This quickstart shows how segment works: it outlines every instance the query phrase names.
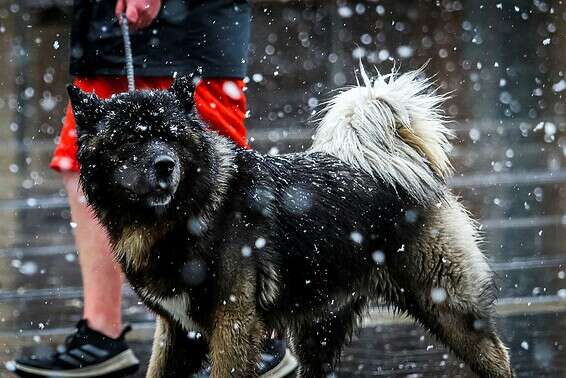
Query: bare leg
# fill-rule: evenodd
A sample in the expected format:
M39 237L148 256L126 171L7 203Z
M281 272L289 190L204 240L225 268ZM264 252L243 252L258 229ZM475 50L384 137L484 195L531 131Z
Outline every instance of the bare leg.
M79 255L84 291L84 318L88 320L89 327L113 338L117 337L121 331L121 289L123 281L123 276L118 265L113 259L108 239L104 230L95 218L92 212L88 207L78 183L78 174L70 172L63 174L64 185L68 195L72 220L77 225L74 229L75 240Z

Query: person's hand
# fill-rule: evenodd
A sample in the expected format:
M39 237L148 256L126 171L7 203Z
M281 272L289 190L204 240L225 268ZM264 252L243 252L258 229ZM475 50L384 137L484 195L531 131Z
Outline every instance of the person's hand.
M118 0L115 9L116 16L120 19L121 15L125 12L129 25L134 29L140 29L149 26L156 17L159 12L161 5L161 0Z

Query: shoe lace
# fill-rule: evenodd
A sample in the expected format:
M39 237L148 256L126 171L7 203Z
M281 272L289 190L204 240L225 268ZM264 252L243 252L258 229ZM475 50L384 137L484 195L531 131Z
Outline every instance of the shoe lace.
M85 319L82 319L77 323L75 332L67 336L64 341L63 344L58 345L56 350L55 357L57 357L61 355L66 353L70 346L74 344L78 338L83 328L86 327L87 323Z
M57 349L55 353L55 357L57 357L63 354L65 354L69 347L71 345L75 342L78 336L78 332L68 335L65 339L63 343L57 346Z

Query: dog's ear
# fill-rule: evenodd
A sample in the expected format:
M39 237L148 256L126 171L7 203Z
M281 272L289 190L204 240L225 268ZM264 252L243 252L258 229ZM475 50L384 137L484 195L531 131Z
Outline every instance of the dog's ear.
M76 123L78 136L89 134L94 135L97 131L96 125L102 116L102 109L103 103L94 93L86 93L76 86L68 84L67 89Z
M180 103L183 109L187 114L192 113L194 104L194 94L196 86L194 82L198 81L198 77L196 73L191 74L178 77L175 79L169 90L175 97Z

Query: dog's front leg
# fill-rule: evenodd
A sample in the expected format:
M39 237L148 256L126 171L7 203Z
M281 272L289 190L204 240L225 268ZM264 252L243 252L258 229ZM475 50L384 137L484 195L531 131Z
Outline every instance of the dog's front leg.
M209 343L213 378L240 377L257 377L256 364L259 359L260 346L264 330L263 322L257 316L254 302L245 300L240 301L237 299L220 305L214 314L212 335Z
M177 324L170 321L158 315L157 319L151 357L146 377L151 378L180 377L185 378L191 374L196 373L202 366L206 355L207 349L206 344L202 338L197 339L188 337L188 333Z

